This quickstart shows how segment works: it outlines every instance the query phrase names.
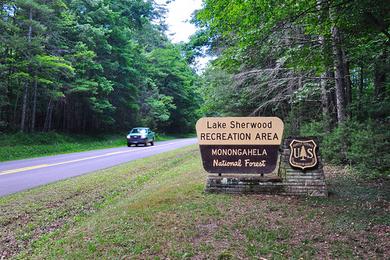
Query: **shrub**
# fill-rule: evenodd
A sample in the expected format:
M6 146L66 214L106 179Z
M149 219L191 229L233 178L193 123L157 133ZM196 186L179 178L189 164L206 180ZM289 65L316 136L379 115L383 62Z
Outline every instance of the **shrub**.
M376 125L372 123L365 124L360 124L359 127L353 128L349 128L350 133L350 143L347 152L347 158L358 171L366 177L385 177L390 175L390 153L389 155L390 147L390 134L387 127L380 125Z
M388 124L369 121L362 123L351 120L334 129L329 133L325 133L324 128L321 122L313 122L306 124L301 127L301 134L308 136L318 136L321 144L320 151L323 159L327 162L335 164L349 164L355 168L360 175L368 178L385 177L390 175L390 133Z

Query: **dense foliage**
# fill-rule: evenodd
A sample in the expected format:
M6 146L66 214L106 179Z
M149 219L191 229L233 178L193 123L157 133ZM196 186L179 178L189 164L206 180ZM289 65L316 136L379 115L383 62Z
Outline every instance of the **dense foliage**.
M0 131L18 130L25 132L57 130L71 132L100 132L106 130L124 130L136 125L147 125L161 132L186 132L192 130L196 119L201 114L210 116L233 115L277 115L286 122L286 135L316 135L321 137L323 155L326 160L337 163L347 163L372 176L389 176L390 162L388 152L390 148L390 86L389 82L390 6L389 1L358 0L240 1L218 0L204 0L202 9L195 13L193 21L199 28L188 44L179 46L171 44L164 34L164 8L151 0L5 0L0 3ZM216 58L200 78L189 66L205 48Z
M325 0L271 1L250 0L246 1L212 0L204 0L203 8L196 13L194 20L199 29L188 45L190 61L204 45L208 48L209 53L217 57L204 74L204 104L201 110L207 115L276 115L282 118L286 124L286 135L317 135L321 137L323 155L328 161L351 164L367 175L389 176L390 162L389 154L390 146L390 86L389 82L390 10L389 1L358 0Z
M169 42L164 33L166 26L163 21L164 8L151 0L100 0L96 1L80 0L5 0L0 5L0 131L19 130L23 132L57 130L71 132L100 132L106 130L126 130L136 125L145 124L159 131L175 132L192 130L195 120L194 111L198 109L199 99L196 90L197 76L189 66L178 47Z

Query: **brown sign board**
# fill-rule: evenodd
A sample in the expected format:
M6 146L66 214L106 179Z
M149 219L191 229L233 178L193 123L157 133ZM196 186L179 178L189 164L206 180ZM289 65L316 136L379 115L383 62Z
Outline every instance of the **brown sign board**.
M268 174L275 170L278 159L278 150L282 140L284 125L282 120L276 117L208 117L199 119L196 125L197 136L200 148L203 165L206 171L210 173L247 173Z
M318 161L317 157L317 153L318 145L314 139L306 138L301 138L292 138L289 144L290 150L290 155L289 162L291 166L302 169L303 170L313 168L317 166Z

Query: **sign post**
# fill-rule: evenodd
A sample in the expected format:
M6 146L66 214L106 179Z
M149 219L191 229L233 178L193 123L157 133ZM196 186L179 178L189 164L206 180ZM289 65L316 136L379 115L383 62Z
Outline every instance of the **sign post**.
M278 159L278 152L282 139L284 124L278 117L226 117L222 118L212 117L207 118L202 118L198 120L196 127L203 165L206 171L210 173L217 173L222 174L226 173L243 174L269 174L275 170Z

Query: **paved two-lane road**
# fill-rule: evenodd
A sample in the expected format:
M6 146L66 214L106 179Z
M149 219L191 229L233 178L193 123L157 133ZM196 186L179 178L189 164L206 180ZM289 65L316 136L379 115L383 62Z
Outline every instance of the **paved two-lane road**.
M139 147L126 147L105 149L83 152L51 156L22 160L13 161L0 163L0 196L3 196L21 191L49 183L68 178L81 175L134 160L147 157L179 148L193 144L197 142L196 138L191 138L187 139L180 139L155 143L155 146Z

